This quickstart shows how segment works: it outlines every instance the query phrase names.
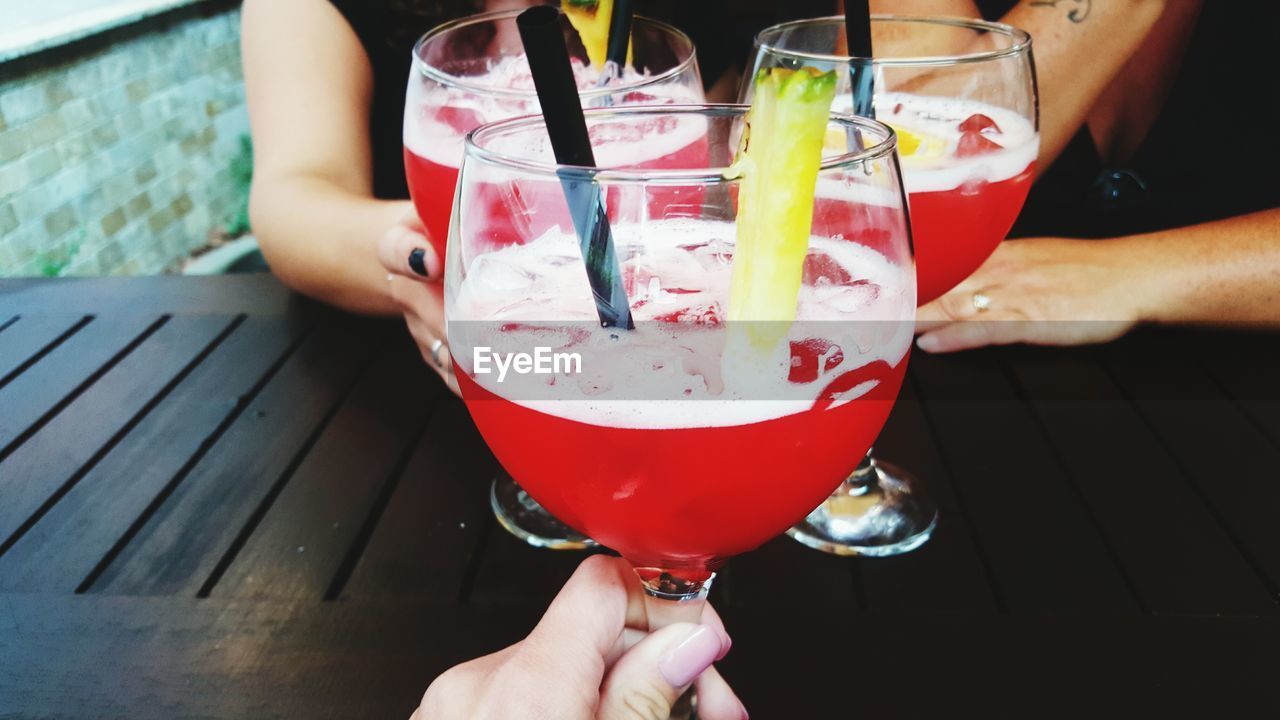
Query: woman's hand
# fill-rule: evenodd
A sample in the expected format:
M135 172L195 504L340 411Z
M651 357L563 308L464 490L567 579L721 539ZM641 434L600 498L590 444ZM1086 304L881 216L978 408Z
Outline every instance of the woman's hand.
M427 239L425 227L411 207L398 223L389 228L380 238L378 246L378 259L388 272L389 294L400 310L425 362L439 374L453 392L458 393L458 386L453 373L447 340L443 303L443 266Z
M410 720L493 720L504 718L575 720L667 720L674 701L691 685L697 683L699 717L708 720L745 720L747 713L730 688L711 665L727 653L731 644L720 620L708 604L700 624L678 623L649 633L642 588L626 561L598 555L585 559L527 638L498 652L451 668L433 682Z
M1072 345L1107 342L1124 334L1148 316L1147 309L1159 293L1149 285L1149 273L1145 273L1141 259L1124 240L1076 240L1052 238L1005 241L979 270L944 296L920 309L917 317L918 347L929 352L949 352L989 345L1024 343L1042 345Z

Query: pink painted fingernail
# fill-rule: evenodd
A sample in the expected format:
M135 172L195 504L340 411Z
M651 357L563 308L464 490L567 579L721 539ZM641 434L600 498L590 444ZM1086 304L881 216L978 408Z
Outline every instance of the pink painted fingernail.
M691 683L715 661L724 646L716 630L703 624L686 639L663 655L659 660L659 669L665 680L674 688L684 687Z
M933 352L937 350L939 345L937 338L931 334L926 334L918 337L916 343L919 348L927 352Z
M715 659L716 663L723 659L729 652L732 646L732 639L727 633L722 631L720 634L721 650Z

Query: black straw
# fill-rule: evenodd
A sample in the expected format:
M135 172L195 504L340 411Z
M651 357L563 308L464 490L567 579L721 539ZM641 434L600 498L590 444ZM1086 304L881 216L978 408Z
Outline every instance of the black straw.
M845 0L845 25L850 63L851 94L854 114L871 118L876 117L873 102L874 90L874 67L871 61L874 56L873 51L869 0Z
M535 6L518 15L517 23L528 61L557 164L592 168L595 162L573 72L564 40L559 11L550 6ZM558 171L579 240L589 283L593 292L601 325L607 327L634 328L607 217L598 186L589 172L562 169Z
M620 74L626 64L627 51L630 41L632 22L632 13L631 0L614 0L612 11L606 57L606 61L614 63Z

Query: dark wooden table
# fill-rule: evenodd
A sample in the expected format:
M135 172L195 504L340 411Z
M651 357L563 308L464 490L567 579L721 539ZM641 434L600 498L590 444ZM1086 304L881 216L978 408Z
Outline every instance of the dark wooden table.
M0 717L403 718L442 668L520 639L581 556L525 548L495 525L487 504L488 481L499 471L460 403L444 393L394 322L350 318L301 300L265 276L0 282ZM1015 349L913 359L907 387L878 445L883 456L913 468L942 507L936 538L915 554L888 560L839 560L779 539L731 563L712 593L736 641L722 667L756 717L881 717L1280 716L1280 338L1240 333L1149 331L1108 347L1069 351Z

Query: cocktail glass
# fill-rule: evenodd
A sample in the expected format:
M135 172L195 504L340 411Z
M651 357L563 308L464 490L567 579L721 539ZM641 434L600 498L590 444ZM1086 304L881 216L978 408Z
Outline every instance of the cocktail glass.
M773 26L757 35L755 68L811 66L824 69L872 66L876 117L898 130L902 172L909 199L920 304L935 300L970 275L986 260L1010 230L1032 184L1039 143L1036 80L1029 34L1007 25L968 19L876 15L872 17L873 59L848 57L842 17L802 20ZM788 533L803 544L834 554L885 556L911 551L928 540L937 522L937 508L905 471L872 459L870 454L845 483ZM849 112L852 107L849 73L845 71L832 110ZM752 85L746 81L740 94L744 102L751 101Z
M483 123L539 112L539 105L516 26L519 9L474 15L441 25L424 35L414 48L403 129L406 174L413 202L436 251L443 259L465 135ZM566 41L578 78L583 106L702 102L704 97L693 44L682 32L664 23L636 16L632 26L631 64L605 87L597 87L600 68L591 66L584 44L568 20L562 16ZM582 549L594 543L550 515L507 475L499 475L491 486L490 501L500 525L529 545L558 549ZM662 157L647 157L650 163L662 163Z
M702 105L586 110L598 169L555 165L540 116L485 125L468 137L450 236L444 288L451 352L464 399L481 433L503 466L551 513L630 560L646 588L651 625L697 618L715 573L728 558L756 547L785 530L831 492L857 466L893 407L912 343L916 299L908 222L891 129L872 120L832 114L826 135L836 144L858 137L865 151L831 148L819 171L794 321L728 320L741 180L728 178L746 106ZM581 198L583 188L596 188L603 201L635 328L602 327L566 196ZM641 166L657 144L669 160L663 169Z

